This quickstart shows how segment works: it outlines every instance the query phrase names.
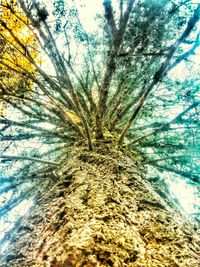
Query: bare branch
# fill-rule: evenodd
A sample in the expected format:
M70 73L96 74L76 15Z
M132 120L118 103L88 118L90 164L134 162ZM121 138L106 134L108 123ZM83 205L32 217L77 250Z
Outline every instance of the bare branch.
M153 77L153 79L151 83L146 87L144 87L144 92L139 101L133 113L129 119L123 130L119 139L119 144L121 144L122 143L124 138L132 124L135 119L143 106L144 103L150 92L151 92L155 85L157 85L161 80L167 73L167 69L174 54L182 42L186 39L193 29L199 20L200 16L200 6L199 4L196 10L195 10L193 15L189 20L187 24L186 28L181 35L170 49L167 56L166 60L162 63L160 67L156 72Z
M105 13L105 17L108 23L110 30L110 31L112 35L114 40L117 30L114 18L112 4L111 5L111 0L104 0L103 5L104 5Z
M52 161L44 160L34 157L17 156L9 155L0 155L0 159L16 160L25 160L42 163L52 165L59 166L59 163L54 162Z
M172 156L161 158L155 159L153 160L149 159L145 159L144 164L152 164L152 163L154 164L161 161L173 160L182 159L188 159L195 158L195 156L187 155L174 155L176 156Z
M153 130L145 135L142 136L132 141L129 145L136 144L142 140L150 136L155 135L156 135L161 132L168 131L171 129L173 130L174 129L169 127L173 124L174 124L178 123L182 118L185 114L186 114L191 110L197 107L200 103L200 101L197 101L192 104L178 115L173 119L169 122L164 124L156 124L156 123L151 126L155 127L157 128Z
M196 37L195 41L191 49L190 49L186 52L178 57L168 68L167 70L168 72L175 67L181 62L184 60L187 60L189 56L194 55L196 50L200 45L200 32L199 32Z
M183 177L187 178L193 182L195 183L199 183L200 180L198 175L194 174L190 172L183 171L175 169L165 166L158 165L153 163L149 164L155 167L164 171L166 171L174 173Z
M40 132L52 134L52 131L50 130L45 129L41 127L33 125L31 124L38 123L38 120L32 120L20 122L12 120L10 120L6 118L0 118L0 124L2 124L12 126L16 126L29 129L35 130Z

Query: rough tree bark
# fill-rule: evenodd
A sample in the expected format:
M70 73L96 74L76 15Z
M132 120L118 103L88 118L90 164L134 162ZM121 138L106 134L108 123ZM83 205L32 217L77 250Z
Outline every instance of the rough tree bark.
M54 267L85 266L103 266L162 267L167 266L198 267L200 262L200 243L190 223L170 202L167 196L161 197L145 178L145 171L138 157L118 150L105 143L93 152L88 152L84 147L73 147L68 152L68 161L57 171L58 179L49 191L44 193L13 234L10 245L5 253L0 266L5 267L36 267L49 266Z

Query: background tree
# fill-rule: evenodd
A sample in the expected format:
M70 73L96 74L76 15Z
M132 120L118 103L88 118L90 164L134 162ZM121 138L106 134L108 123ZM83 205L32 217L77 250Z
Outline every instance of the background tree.
M24 78L27 71L33 74L35 70L34 66L30 64L27 58L22 56L23 50L24 49L28 51L35 60L39 53L39 48L36 43L34 35L28 27L26 26L29 22L27 17L21 10L15 1L8 2L6 1L1 1L1 24L0 28L1 32L0 40L1 44L1 85L2 97L4 93L4 95L6 100L9 101L8 98L13 96L13 91L15 91L18 95L23 96L24 91L26 91L31 88L32 81L28 78Z
M197 63L193 62L200 43L198 29L200 13L200 6L190 1L138 1L130 0L113 2L109 0L103 0L104 14L96 14L97 28L92 33L85 30L79 15L79 10L74 1L67 2L58 0L48 4L48 8L40 1L1 1L0 34L1 47L0 62L1 71L0 88L1 105L7 108L0 116L2 150L1 154L2 176L0 182L1 205L0 210L1 218L9 220L12 215L26 199L32 203L32 208L27 217L17 219L14 228L8 231L1 240L2 252L1 266L103 266L199 266L199 246L194 226L172 200L166 181L172 173L176 179L183 179L198 191L199 177L199 83ZM185 79L174 74L179 64L187 73Z

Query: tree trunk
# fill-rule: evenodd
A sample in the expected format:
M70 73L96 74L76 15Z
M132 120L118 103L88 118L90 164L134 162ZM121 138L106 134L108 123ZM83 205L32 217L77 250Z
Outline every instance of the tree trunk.
M105 145L90 153L81 147L71 149L68 155L68 160L58 171L58 180L48 193L47 191L32 209L30 213L15 230L10 244L5 252L0 266L5 267L39 267L44 266L48 267L101 266L161 267L165 266L196 267L200 266L200 253L199 242L191 225L183 215L165 199L158 195L150 184L145 178L145 173L138 156L132 156Z

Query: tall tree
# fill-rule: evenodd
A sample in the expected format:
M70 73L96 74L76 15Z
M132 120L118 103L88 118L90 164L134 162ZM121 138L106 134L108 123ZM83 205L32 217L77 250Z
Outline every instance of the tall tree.
M166 181L172 173L176 180L183 179L198 190L199 184L199 71L195 62L195 56L200 44L200 35L198 29L200 14L200 5L187 0L173 1L102 0L104 13L96 15L97 28L92 32L86 31L82 23L79 5L87 3L83 1L76 2L57 0L47 2L48 6L40 1L18 1L6 0L1 2L0 33L1 50L0 59L0 100L6 109L0 116L2 150L0 155L2 170L0 181L0 195L1 199L0 216L6 221L26 199L32 203L30 211L24 218L18 217L13 228L7 231L1 241L2 251L1 266L64 266L170 266L198 266L200 262L198 232L179 206L172 199ZM178 69L189 73L184 80L183 74L177 75Z

